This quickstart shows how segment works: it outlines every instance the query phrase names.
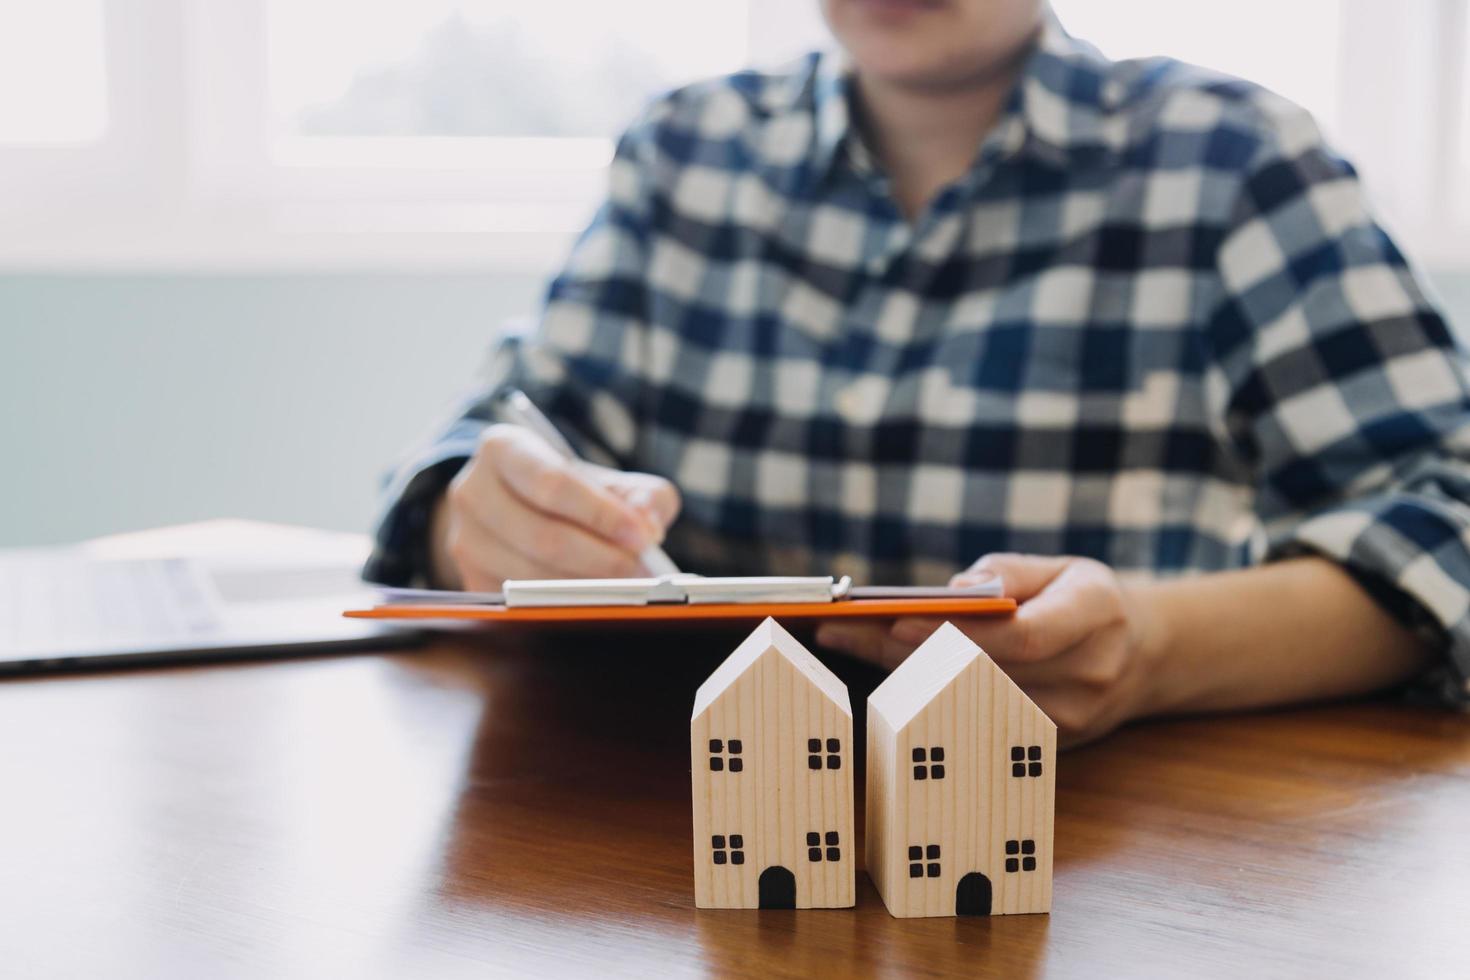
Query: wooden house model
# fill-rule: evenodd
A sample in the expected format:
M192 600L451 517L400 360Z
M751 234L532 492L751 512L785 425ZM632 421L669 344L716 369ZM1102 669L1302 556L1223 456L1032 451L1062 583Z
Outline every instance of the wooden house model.
M892 916L908 917L1048 912L1051 904L1056 726L984 652L955 626L945 622L872 693L868 702L866 776L866 867Z
M767 617L697 690L691 721L691 752L696 906L703 908L829 908L855 905L855 874L851 708L846 686L780 625Z

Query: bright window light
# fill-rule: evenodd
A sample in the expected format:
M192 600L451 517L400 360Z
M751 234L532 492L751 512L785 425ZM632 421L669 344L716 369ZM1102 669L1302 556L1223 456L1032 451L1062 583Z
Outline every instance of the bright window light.
M1459 59L1456 69L1459 82L1459 142L1457 164L1452 167L1453 173L1450 179L1459 189L1460 217L1465 226L1470 227L1470 90L1470 33L1470 12L1461 10L1461 17L1463 29L1458 47Z
M1311 111L1326 131L1334 130L1338 115L1341 0L1236 0L1228 4L1184 3L1174 0L1053 0L1053 7L1069 33L1096 44L1109 58L1123 59L1163 55L1255 81Z
M108 118L103 35L103 0L48 0L44 3L17 3L0 5L0 145L80 144L99 141L106 132Z
M553 268L604 193L613 137L662 89L749 66L770 67L829 42L815 0L129 0L0 0L0 217L14 234L0 235L0 266L12 268L512 268L543 273ZM1159 0L1050 0L1067 29L1118 59L1164 54L1258 82L1314 112L1332 144L1359 166L1370 201L1413 256L1430 267L1465 269L1470 250L1470 0L1236 0L1228 5Z
M422 0L412 3L347 0L270 0L268 7L268 105L276 157L299 159L306 143L307 155L356 161L361 166L392 166L473 151L471 143L493 141L506 166L543 163L557 155L594 166L606 164L608 143L655 93L694 79L738 69L748 59L748 3L731 0L620 0L616 3L588 3L582 0Z

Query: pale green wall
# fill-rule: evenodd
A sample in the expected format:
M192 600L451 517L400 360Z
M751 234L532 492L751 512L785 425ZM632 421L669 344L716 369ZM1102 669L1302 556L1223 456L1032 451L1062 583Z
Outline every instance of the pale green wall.
M1470 344L1470 271L1459 273L1431 273L1429 277L1438 299L1441 301L1452 326L1463 340ZM1470 242L1466 242L1466 255L1470 257Z
M474 371L486 345L506 318L535 311L542 284L531 276L68 276L0 276L0 546L69 541L107 532L226 515L353 529L367 528L372 518L377 478L393 455L422 433ZM1437 286L1459 331L1470 331L1470 275L1437 277Z
M534 279L459 276L109 277L31 276L0 279L0 546L68 541L108 532L225 515L352 529L366 528L372 520L377 478L391 458L429 425L476 369L500 322L535 309L542 285Z

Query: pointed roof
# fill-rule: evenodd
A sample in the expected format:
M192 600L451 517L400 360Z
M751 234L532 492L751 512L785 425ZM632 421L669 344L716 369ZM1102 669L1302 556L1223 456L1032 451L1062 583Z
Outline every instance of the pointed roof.
M696 718L705 710L732 684L760 659L772 651L781 656L820 690L847 715L852 716L846 685L774 619L767 617L716 669L699 688L696 694L692 717Z
M968 667L978 660L984 661L980 668L990 671L994 679L1020 691L1018 687L982 648L951 623L945 622L879 685L869 697L869 704L882 715L895 732L901 730ZM1040 713L1039 708L1021 691L1022 698Z

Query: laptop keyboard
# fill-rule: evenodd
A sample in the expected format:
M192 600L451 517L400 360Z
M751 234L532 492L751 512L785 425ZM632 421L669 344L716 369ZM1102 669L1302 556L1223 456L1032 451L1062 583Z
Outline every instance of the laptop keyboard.
M207 573L191 560L179 559L105 561L76 556L22 552L0 556L0 658L54 656L101 647L168 645L203 637L220 626L220 605Z

